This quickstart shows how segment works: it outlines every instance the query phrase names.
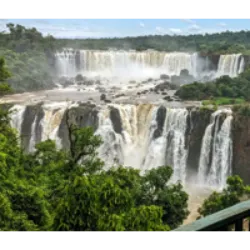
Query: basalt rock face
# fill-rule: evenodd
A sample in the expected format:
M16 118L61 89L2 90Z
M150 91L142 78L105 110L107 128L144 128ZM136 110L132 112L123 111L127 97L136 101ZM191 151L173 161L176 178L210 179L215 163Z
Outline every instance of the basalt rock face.
M31 105L25 106L24 113L20 112L20 116L15 118L17 123L23 121L18 126L21 137L22 146L27 152L33 144L33 145L45 139L47 133L58 141L61 145L63 149L69 149L70 144L69 137L69 128L72 123L80 127L92 126L95 132L99 127L102 135L110 134L106 139L105 144L108 153L111 149L117 152L123 151L118 147L125 146L127 142L129 149L131 142L122 141L123 144L119 144L121 140L117 140L118 144L113 147L112 142L126 130L125 121L131 122L131 127L137 125L139 130L134 134L131 132L130 136L138 139L141 133L146 127L145 136L151 130L153 135L149 137L150 141L144 140L150 146L149 151L145 151L145 159L153 148L156 152L148 157L148 163L155 156L150 167L154 167L159 162L155 159L167 158L166 164L174 164L173 159L178 159L179 151L182 150L181 154L185 159L187 178L194 176L198 171L201 155L202 143L206 130L214 117L217 125L213 127L211 134L213 137L211 140L211 146L216 141L214 135L225 128L225 121L228 116L228 112L218 112L217 116L212 116L215 110L190 107L185 111L184 109L177 110L163 106L157 107L156 113L151 117L150 112L147 111L151 106L144 108L136 108L138 117L148 117L138 125L136 120L132 122L133 116L128 116L124 118L123 108L115 105L108 105L99 107L93 104L79 104L70 106L54 104L48 107L42 104ZM232 127L231 127L233 143L233 153L232 174L238 174L246 183L250 184L250 117L242 116L237 113L233 113ZM224 144L217 142L216 156L219 160L215 162L217 166L221 161L220 150L220 146ZM119 159L123 163L123 157L122 153L117 154ZM213 151L210 145L210 149L206 151L208 155ZM220 136L219 140L223 139L223 132ZM138 145L131 144L136 149ZM166 146L161 144L166 141ZM5 108L12 107L7 105ZM163 136L164 129L166 132ZM144 139L144 135L140 140ZM211 155L209 158L215 157ZM180 167L184 164L179 164ZM106 121L108 125L106 128ZM217 131L215 134L215 127Z
M80 105L80 106L70 108L70 109L66 110L63 117L59 128L58 135L61 139L63 147L64 148L69 148L69 128L71 125L75 125L78 127L85 127L89 126L93 127L94 131L96 131L98 127L98 111L95 105Z
M211 114L213 113L213 110L209 110L193 109L194 110L190 110L187 120L186 140L185 142L188 149L187 165L188 175L191 176L198 171L200 155L201 151L202 144L202 140L206 129L210 121Z
M35 143L37 143L41 141L41 134L42 128L41 121L44 115L44 111L42 109L41 104L36 104L38 105L32 105L26 106L26 107L21 128L21 140L23 149L27 151L29 147L30 143L31 137L35 138ZM33 132L32 130L32 126L35 121L34 128Z
M110 107L110 118L112 122L114 131L117 133L121 134L123 129L122 127L122 123L120 115L119 110L113 107Z
M158 109L156 117L157 126L157 129L155 130L153 135L154 139L155 139L161 136L163 131L163 128L166 116L166 108L162 106Z
M232 168L233 174L238 175L242 178L245 183L250 184L250 117L243 116L236 114L234 114L233 131L232 129L233 139L233 161Z
M201 53L199 54L202 59L207 61L208 63L208 65L206 65L207 69L208 70L215 71L217 70L220 57L220 55L212 54L203 54Z

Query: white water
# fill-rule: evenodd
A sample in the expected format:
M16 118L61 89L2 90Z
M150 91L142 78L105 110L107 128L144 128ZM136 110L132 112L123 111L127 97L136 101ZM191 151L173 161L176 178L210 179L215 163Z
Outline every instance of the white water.
M107 77L133 78L154 77L158 77L162 73L170 75L179 75L182 69L187 69L189 73L195 76L197 75L197 62L198 58L197 53L190 54L190 53L175 52L169 53L154 51L150 50L141 52L129 51L109 51L87 50L80 50L80 70L78 70L75 59L76 57L76 52L71 49L66 49L56 54L58 71L59 75L70 76L74 76L78 73L89 76L96 75L101 75Z
M205 131L203 138L198 171L197 178L198 176L198 184L207 186L206 185L218 188L223 188L226 183L226 178L231 174L232 154L231 124L232 120L232 110L218 110L212 114L211 121ZM221 128L219 128L219 118L222 113L227 115L226 119L222 122Z
M222 75L227 75L231 77L235 77L244 70L244 58L240 55L242 54L231 54L229 55L221 55L219 60L217 73L217 77L224 76Z
M102 158L105 154L105 161L110 165L114 164L113 158L120 160L118 162L126 166L132 166L143 171L158 167L166 163L174 168L173 182L180 180L184 184L186 177L186 163L188 150L185 147L185 136L188 111L185 109L167 109L162 135L154 140L153 133L157 127L156 116L158 108L148 104L145 105L114 105L119 111L121 118L123 130L121 134L115 133L112 126L112 122L109 117L109 110L105 109L101 111L99 118L100 118L100 125L96 133L102 135L104 142L100 149L100 155Z
M208 58L203 59L196 53L170 52L169 53L150 50L140 52L129 50L131 51L113 50L102 51L94 50L80 50L78 55L74 49L65 49L61 52L56 52L56 58L58 74L62 76L67 76L74 77L79 73L88 76L100 76L109 78L128 79L142 79L150 77L159 77L160 74L175 75L179 75L182 69L187 69L191 75L198 78L207 75L218 77L223 75L227 75L231 77L235 77L244 70L244 58L239 54L235 54L221 55L219 59L217 72L215 74L209 70L209 62Z
M173 167L174 171L173 176L173 181L175 182L180 180L183 183L185 183L186 175L186 163L188 151L185 147L185 136L187 123L187 119L188 111L185 109L168 109L166 117L166 135L167 139L166 144L167 149L166 156L166 161L169 165Z
M26 107L26 106L19 105L15 105L9 110L12 111L10 117L10 124L12 128L16 129L17 132L19 136L23 136L21 134L22 125L23 121L23 117Z
M168 108L166 112L162 134L158 138L154 139L154 133L158 126L156 118L157 116L158 107L151 104L129 105L124 105L112 104L110 105L101 107L99 114L99 126L95 134L100 134L104 142L98 150L101 158L105 161L106 167L118 164L129 166L145 171L163 165L169 165L173 167L174 173L171 181L175 182L180 180L184 185L187 177L187 161L188 149L185 145L188 112L186 109ZM231 132L232 114L231 110L224 109L216 111L212 114L210 123L207 127L204 134L202 144L198 171L197 176L199 185L221 188L225 186L227 176L231 174L232 154L232 145ZM44 116L40 122L42 128L41 135L41 140L51 139L56 141L57 147L62 148L61 141L58 135L58 131L65 111L74 105L65 102L60 103L52 103L43 105ZM11 126L17 129L20 135L24 116L25 106L15 105L12 109L17 111L11 115ZM121 134L114 132L113 123L110 118L110 107L115 107L119 112L121 120L122 129ZM31 125L31 133L30 138L29 151L33 151L36 142L38 142L36 138L37 115ZM223 121L221 127L219 127L219 119L222 115L227 117Z
M31 134L30 138L29 147L28 151L31 152L33 152L35 150L36 140L36 128L37 120L37 116L35 116L35 118L32 124L31 129Z

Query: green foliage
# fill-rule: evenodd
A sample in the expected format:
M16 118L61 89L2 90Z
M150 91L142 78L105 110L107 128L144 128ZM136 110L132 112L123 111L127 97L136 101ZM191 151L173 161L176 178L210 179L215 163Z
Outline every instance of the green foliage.
M244 104L240 105L234 105L233 108L234 113L242 116L250 117L250 105L248 104Z
M44 36L34 28L28 29L23 26L10 23L6 25L10 32L0 35L0 57L4 57L8 66L13 74L9 81L10 86L17 92L40 90L46 89L54 87L52 75L53 75L52 65L55 48L55 39L51 36L42 37ZM0 74L0 82L2 80ZM1 67L1 60L0 62L0 69ZM4 90L6 91L6 86Z
M246 101L244 99L240 98L234 98L220 97L218 98L214 98L210 100L206 100L202 101L202 104L205 105L227 105L238 104L242 104Z
M37 144L35 152L27 154L20 148L15 131L9 125L9 118L7 110L0 109L0 230L29 231L51 230L62 231L167 231L180 225L188 214L187 207L188 195L183 191L183 187L179 184L168 184L173 171L170 167L164 166L148 171L145 175L141 175L139 171L132 168L119 166L104 170L103 163L97 156L96 150L102 142L100 136L95 136L92 128L88 127L79 129L73 125L69 129L70 151L58 150L54 141L48 140Z
M204 201L202 205L199 209L198 211L201 216L206 216L214 213L229 207L238 203L245 197L242 196L248 196L250 193L249 194L250 187L244 185L242 179L238 176L232 176L227 178L227 186L222 192L218 193L219 192L214 192Z
M11 75L9 71L8 70L5 65L5 61L4 58L0 57L0 96L3 96L4 95L12 92L12 90L8 83L5 83L5 82Z
M218 105L233 104L237 104L242 103L245 101L250 101L250 68L248 68L236 78L231 78L228 76L223 76L211 82L205 83L194 82L194 83L181 86L179 90L175 94L184 100L206 100L203 104L209 104L209 103Z
M180 36L160 35L153 35L137 37L114 38L92 39L57 39L56 42L57 46L62 47L71 47L77 49L81 48L90 49L96 49L105 50L114 48L119 49L132 49L140 51L144 50L151 49L162 51L168 51L199 52L202 54L224 54L241 53L246 55L250 55L250 32L246 31L234 32L227 31L222 33L199 35Z

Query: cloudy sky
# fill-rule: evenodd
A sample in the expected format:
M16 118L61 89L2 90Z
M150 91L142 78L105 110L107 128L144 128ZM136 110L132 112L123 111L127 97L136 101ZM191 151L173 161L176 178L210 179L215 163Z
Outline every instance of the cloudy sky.
M249 29L250 21L249 19L0 19L0 31L6 30L6 23L10 22L23 25L27 27L35 27L44 34L50 34L56 37L65 38L85 38L90 37L94 38L107 37L118 37L133 36L152 35L156 34L163 35L163 34L178 35L199 34L220 32L228 30L232 31L247 30Z

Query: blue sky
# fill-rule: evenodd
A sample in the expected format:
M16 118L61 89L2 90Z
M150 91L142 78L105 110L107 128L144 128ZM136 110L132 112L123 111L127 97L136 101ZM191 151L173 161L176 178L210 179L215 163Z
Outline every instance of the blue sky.
M152 35L156 34L163 35L163 34L178 35L199 34L220 32L228 30L233 31L248 30L250 25L250 19L0 19L0 31L5 30L6 23L10 22L23 25L27 27L35 27L44 34L50 34L56 37L67 38L80 38L93 37L91 38L110 37L138 36L145 35Z

